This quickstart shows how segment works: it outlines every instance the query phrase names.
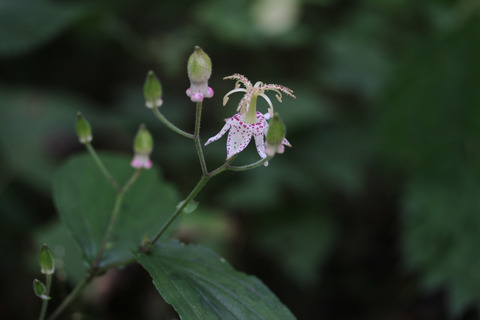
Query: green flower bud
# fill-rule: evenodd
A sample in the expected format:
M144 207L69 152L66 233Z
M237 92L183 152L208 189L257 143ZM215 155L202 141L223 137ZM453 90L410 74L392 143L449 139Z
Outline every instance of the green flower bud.
M48 275L50 275L54 273L55 269L55 265L54 258L52 252L49 247L45 244L41 248L39 256L39 262L41 269L41 273Z
M80 112L77 113L76 126L76 132L79 139L80 143L84 144L88 142L92 141L92 136L91 129L90 125Z
M191 82L204 82L208 81L211 75L212 71L212 66L211 61L208 55L198 46L196 46L193 53L189 56L187 68L189 78Z
M134 141L134 157L131 163L131 166L137 169L144 168L149 169L153 166L149 156L153 149L153 138L149 132L146 128L144 124L141 124Z
M269 128L266 137L266 147L265 151L267 155L272 156L276 153L284 153L284 145L291 146L285 138L286 131L285 126L280 118L276 112L269 124Z
M208 86L208 81L211 75L212 71L212 66L211 61L209 57L200 47L196 46L194 51L189 57L187 66L188 76L190 80L190 87L186 91L188 98L189 96L192 102L202 102L204 98L211 98L214 93L212 88Z
M36 279L34 279L33 284L33 288L35 295L42 299L43 300L49 300L50 298L50 297L46 295L46 286L40 281Z
M154 72L150 70L147 75L146 80L144 86L144 94L146 102L146 106L149 108L159 107L163 104L162 97L162 88L160 83Z

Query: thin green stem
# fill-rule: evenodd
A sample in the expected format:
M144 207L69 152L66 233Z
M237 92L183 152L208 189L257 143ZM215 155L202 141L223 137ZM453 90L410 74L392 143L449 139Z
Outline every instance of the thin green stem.
M208 172L201 177L199 181L195 187L187 197L181 204L164 224L157 234L153 238L149 243L149 245L152 245L159 240L159 239L173 222L175 221L185 208L196 196L203 188L208 181L213 177L219 174L224 171L226 171L231 162L235 159L235 155L227 160L224 164L213 171L209 173ZM147 248L141 248L145 250Z
M210 176L208 177L211 178L225 171L229 168L230 165L236 157L238 155L235 155L227 159L225 163L211 172L206 175Z
M175 132L183 136L193 140L195 137L194 135L184 131L179 128L173 124L167 119L165 117L163 114L161 114L158 107L154 107L156 108L153 108L153 112L157 118L169 128Z
M200 162L201 167L203 176L204 174L205 176L208 172L204 156L202 146L200 140L200 126L201 120L202 106L202 102L197 102L196 107L196 116L194 138L195 145Z
M86 277L79 283L77 285L74 289L61 304L50 316L47 320L53 320L57 318L60 314L64 312L67 307L75 300L86 285L90 282L93 277L93 275L89 275L91 276Z
M115 201L113 210L103 239L99 250L92 266L92 271L94 272L98 269L100 261L106 249L108 241L110 238L115 222L120 210L121 204L123 200L123 193L119 193L116 198Z
M130 178L119 191L119 193L125 193L129 190L131 186L137 179L142 171L141 169L137 169L132 175Z
M273 158L273 156L267 156L267 157L260 160L251 164L242 166L228 166L227 165L226 170L237 171L244 171L248 170L253 169L260 166Z
M101 160L98 156L95 150L89 141L85 145L88 151L100 169L101 171L107 179L113 186L117 191L119 191L119 187L116 181L115 180L106 168Z
M195 187L187 197L165 223L159 231L153 238L150 243L152 245L160 238L167 229L173 222L182 212L186 206L190 203L201 190L203 188L210 178L209 176L202 176L201 178Z
M130 178L125 184L118 192L114 205L112 213L103 239L100 248L92 266L92 270L95 271L97 270L102 257L106 249L109 240L113 231L114 226L120 210L124 195L129 189L139 176L141 172L141 169L139 169L134 172Z
M49 300L50 299L44 299L42 303L42 306L39 318L39 320L41 320L45 319L45 317ZM52 275L50 274L46 274L46 291L45 293L47 297L50 295L50 292L52 280Z

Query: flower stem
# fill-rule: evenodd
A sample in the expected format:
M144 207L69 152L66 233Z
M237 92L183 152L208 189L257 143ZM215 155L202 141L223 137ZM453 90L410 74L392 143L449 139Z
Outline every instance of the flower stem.
M202 106L202 102L197 102L196 107L196 117L195 126L194 139L195 145L200 162L200 163L202 170L202 175L206 175L208 171L207 168L200 140L200 126L201 118Z
M175 211L165 223L159 231L149 243L149 245L152 245L159 240L159 239L173 222L182 212L187 206L196 196L203 188L208 181L215 176L227 170L231 162L234 160L235 156L234 156L229 159L221 166L209 173L208 172L203 175L202 176L199 181L195 187L187 197Z
M230 165L236 157L238 155L235 155L227 159L225 163L211 172L206 175L210 176L208 177L211 178L227 170L229 170L228 169Z
M74 289L67 297L62 303L50 316L47 320L53 320L57 318L60 314L64 312L67 307L75 300L86 285L96 276L105 272L110 269L126 265L135 261L132 257L131 259L127 259L117 262L106 265L101 268L97 269L95 273L91 273L86 276Z
M165 223L159 231L153 238L150 242L151 246L161 237L166 230L181 213L184 209L195 197L203 188L210 178L211 176L203 175L195 187L187 197Z
M45 317L49 300L48 299L44 299L42 303L42 306L39 318L39 320L41 320L45 319ZM46 274L46 293L45 291L46 296L49 296L50 294L51 285L52 281L52 275L50 274Z
M91 276L86 277L79 283L77 285L74 289L61 304L50 316L47 320L53 320L57 318L77 297L86 285L90 282L93 277L93 275L89 275Z
M97 255L95 260L92 266L92 270L95 271L98 269L102 256L105 251L112 232L117 218L120 211L121 205L123 201L124 194L128 191L130 187L136 180L141 173L141 169L139 169L134 172L130 178L125 184L118 192L114 205L113 209L104 237Z
M91 144L90 142L86 142L85 145L88 151L102 172L107 179L113 186L118 192L120 190L116 181L115 180L106 168L101 160L98 156L95 150Z
M195 135L189 133L182 130L173 124L167 119L165 117L162 113L161 114L158 107L153 108L153 110L156 117L169 128L175 132L183 136L193 140L194 138L195 140Z
M248 165L240 166L229 166L229 164L226 168L226 170L237 171L244 171L248 170L253 169L260 166L266 162L273 158L273 156L267 156L267 157Z
M93 264L92 265L92 271L96 271L98 269L100 261L106 249L107 244L113 230L114 225L117 217L120 210L121 204L123 200L123 193L119 193L116 198L115 201L113 210L103 239L99 250Z

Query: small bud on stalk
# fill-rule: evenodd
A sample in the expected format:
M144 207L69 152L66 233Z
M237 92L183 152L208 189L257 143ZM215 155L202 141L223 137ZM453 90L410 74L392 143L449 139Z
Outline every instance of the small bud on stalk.
M55 265L54 258L52 252L49 247L45 244L41 248L39 256L39 263L41 268L41 272L42 274L51 275L54 273L55 269Z
M88 122L82 115L79 111L77 114L76 125L76 132L79 139L80 143L84 144L88 142L92 141L92 136L90 124Z
M212 66L211 61L209 57L200 47L196 46L194 52L190 56L188 60L187 70L190 81L190 88L186 92L188 97L190 97L192 102L202 102L204 98L211 98L214 93L212 88L208 86L208 81L211 75L212 71Z
M159 107L163 104L162 97L162 88L160 83L153 71L149 71L144 85L144 95L146 102L146 106L149 108Z
M37 279L34 279L33 284L33 288L35 295L43 300L49 300L50 298L46 293L46 287L42 282Z
M137 169L143 168L148 169L152 168L152 163L149 157L153 149L153 138L149 132L146 128L144 124L141 124L134 141L134 157L131 163L131 166Z

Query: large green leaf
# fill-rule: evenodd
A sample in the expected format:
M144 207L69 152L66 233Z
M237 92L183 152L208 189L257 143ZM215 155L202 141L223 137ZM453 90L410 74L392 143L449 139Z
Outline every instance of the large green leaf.
M84 154L73 158L64 165L56 178L54 185L54 200L62 220L82 249L86 260L90 263L95 260L104 236L113 208L117 193L100 171L93 160L89 155ZM174 210L179 197L173 188L159 177L157 170L153 169L143 172L136 182L125 195L120 210L114 229L100 265L117 262L132 257L131 250L137 248L145 236L153 236L160 228ZM126 182L134 171L129 164L130 159L126 157L117 155L104 155L100 158L120 185Z
M5 55L11 55L21 53L51 38L57 34L78 16L80 7L63 5L53 2L41 0L17 0L13 1L2 1L0 11L0 56Z
M282 319L296 319L292 314L264 284L255 277L236 271L225 260L209 249L195 245L183 245L175 240L158 244L149 255L137 253L137 261L143 265L149 272L157 289L166 301L174 307L182 319L206 319L211 320L246 319L250 320L261 319L269 320Z

